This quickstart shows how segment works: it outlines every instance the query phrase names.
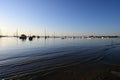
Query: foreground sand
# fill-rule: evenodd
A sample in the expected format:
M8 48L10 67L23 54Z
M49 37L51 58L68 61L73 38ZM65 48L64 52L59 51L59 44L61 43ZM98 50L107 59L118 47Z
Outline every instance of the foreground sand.
M120 72L120 66L111 65L107 65L99 62L100 63L96 63L97 62L93 63L86 63L84 64L74 63L67 65L60 65L53 68L48 69L39 71L36 71L28 73L18 75L7 78L7 80L120 80L120 76L119 78L115 73L114 75L114 71L116 71Z

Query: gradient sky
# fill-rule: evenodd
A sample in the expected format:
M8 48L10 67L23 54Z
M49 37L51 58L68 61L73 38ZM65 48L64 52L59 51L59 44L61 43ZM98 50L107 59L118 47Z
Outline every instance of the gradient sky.
M18 28L19 34L24 33L28 35L31 33L34 34L38 35L43 35L46 28L47 33L51 35L55 32L60 35L61 34L69 35L72 34L77 34L75 35L82 34L89 35L93 34L100 35L112 35L110 34L116 35L120 35L120 0L0 0L0 33L4 34L5 35L11 35L15 34Z

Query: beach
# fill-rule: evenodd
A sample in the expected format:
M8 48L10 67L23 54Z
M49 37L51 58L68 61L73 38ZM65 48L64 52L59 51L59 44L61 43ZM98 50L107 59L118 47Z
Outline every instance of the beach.
M117 76L111 73L111 71L120 71L120 67L118 66L111 65L107 65L103 64L101 66L101 63L91 63L81 64L77 63L73 63L69 65L65 65L57 66L57 67L44 70L31 72L29 73L18 75L11 77L7 78L7 80L119 80L120 78L120 77Z

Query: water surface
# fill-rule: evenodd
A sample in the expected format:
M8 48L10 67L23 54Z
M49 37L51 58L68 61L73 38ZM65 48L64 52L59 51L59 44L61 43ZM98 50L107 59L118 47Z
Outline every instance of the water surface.
M117 65L119 66L120 64L120 58L119 60L120 54L120 40L119 38L109 39L79 39L81 38L75 39L71 39L52 38L47 39L41 38L37 39L33 39L33 41L25 40L24 41L17 38L11 37L3 37L5 38L0 38L0 78L5 78L10 76L14 76L14 75L32 71L54 67L58 65L65 64L69 64L77 62L81 63L92 62L96 62L100 61L104 63L104 64Z

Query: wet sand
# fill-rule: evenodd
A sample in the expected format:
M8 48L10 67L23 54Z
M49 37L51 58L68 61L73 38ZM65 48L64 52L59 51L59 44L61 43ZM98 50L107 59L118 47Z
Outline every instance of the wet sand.
M68 65L64 65L56 66L56 67L45 70L36 71L32 72L19 75L18 75L11 77L7 78L7 80L120 80L120 76L119 78L116 74L115 76L113 73L110 72L117 71L119 72L120 70L120 66L108 65L104 64L100 62L98 63L94 62L92 63L84 63L86 64L73 63Z

